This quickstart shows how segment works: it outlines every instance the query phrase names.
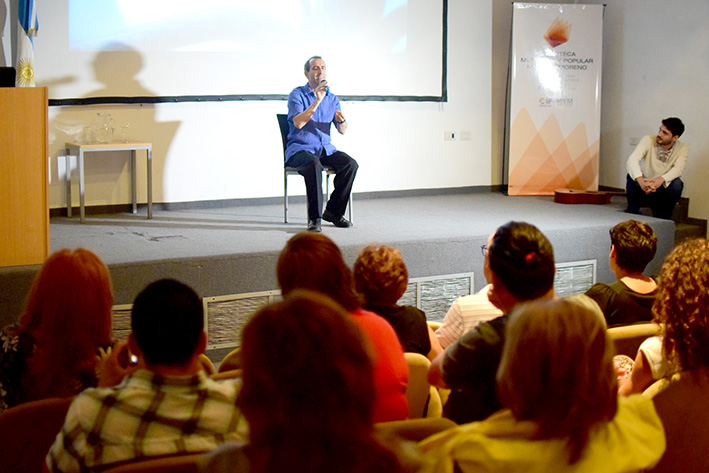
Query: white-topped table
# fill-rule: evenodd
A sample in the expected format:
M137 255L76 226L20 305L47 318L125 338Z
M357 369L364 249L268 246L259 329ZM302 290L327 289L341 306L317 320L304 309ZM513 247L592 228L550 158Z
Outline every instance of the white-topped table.
M85 223L85 201L84 162L85 154L92 152L119 151L131 151L130 168L131 179L132 213L137 213L136 168L136 156L138 150L145 150L147 159L147 218L152 219L152 143L136 142L86 143L75 143L67 142L65 155L66 165L67 216L72 217L71 194L70 156L77 156L77 166L79 173L80 217L80 222Z

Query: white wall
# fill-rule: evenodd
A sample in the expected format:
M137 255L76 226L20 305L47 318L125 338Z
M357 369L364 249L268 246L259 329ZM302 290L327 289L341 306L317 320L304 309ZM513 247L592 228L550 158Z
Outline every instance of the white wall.
M490 117L491 3L449 0L448 102L443 104L374 102L342 103L350 125L347 134L335 138L336 145L357 159L361 166L354 192L490 185L490 149L491 121ZM265 102L186 103L133 106L116 105L106 106L50 107L50 144L52 179L50 186L50 208L65 207L63 154L64 143L77 138L84 126L92 122L97 112L110 113L118 126L125 121L130 124L129 138L154 142L154 202L178 202L278 196L282 194L282 150L275 114L286 112L286 101ZM120 204L129 202L127 157L114 153L94 156L87 161L86 205ZM377 57L360 67L361 74L377 74ZM301 70L289 70L282 73L292 75L294 87L306 83ZM144 165L139 165L139 199L145 200ZM456 141L444 141L445 130L456 131ZM460 131L470 131L471 141L459 141ZM305 186L293 186L294 193L302 192ZM78 191L75 185L73 203L78 202ZM304 51L304 59L312 53Z
M509 0L449 0L449 103L443 104L343 103L351 125L346 137L337 137L337 143L362 163L354 192L423 188L437 188L499 184L501 180L502 139L511 13ZM600 185L624 188L626 158L632 150L629 139L656 132L661 118L673 115L680 116L688 127L682 139L690 144L690 158L685 176L684 196L690 198L690 217L709 219L709 186L702 184L709 176L703 162L709 148L709 134L703 133L703 111L709 108L709 98L704 91L709 63L709 29L704 22L709 12L709 2L698 0L671 2L663 0L590 0L586 3L607 3L604 19L604 59L600 170ZM154 141L156 162L155 201L168 202L276 196L281 195L280 146L274 114L285 110L285 102L215 104L171 104L137 107L68 107L50 110L51 129L50 146L53 158L61 154L62 144L98 110L112 113L117 122L130 121L132 137ZM129 202L126 160L119 157L116 162L93 162L88 165L87 205ZM53 178L50 190L50 207L64 206L63 167L53 162ZM443 142L444 130L472 131L472 141ZM376 60L362 66L362 74L376 73ZM303 82L301 71L283 71L293 75L294 86Z

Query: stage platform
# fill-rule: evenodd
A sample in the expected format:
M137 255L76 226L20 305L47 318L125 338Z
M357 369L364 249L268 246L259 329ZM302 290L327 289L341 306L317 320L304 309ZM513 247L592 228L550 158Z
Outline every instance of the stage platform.
M275 267L278 254L288 239L306 228L305 205L302 201L290 205L290 223L283 224L283 204L250 205L216 208L163 209L161 205L155 205L153 220L147 220L145 206L138 213L87 215L86 224L80 224L78 218L54 217L50 219L51 251L67 248L86 247L96 252L109 266L113 279L116 304L129 304L140 290L151 281L167 277L176 278L192 286L202 297L209 298L277 290ZM472 291L485 285L482 269L483 259L480 247L497 227L511 220L526 221L537 225L552 242L557 263L594 262L596 281L611 282L614 278L607 265L610 242L608 231L612 226L630 218L624 211L624 197L614 197L609 205L571 205L555 203L551 196L508 196L495 192L461 189L430 192L426 195L354 195L354 228L342 229L323 222L323 232L340 246L347 262L352 264L359 249L370 241L391 244L402 250L411 278L431 278L472 273ZM16 318L37 267L0 268L0 325L8 323ZM651 224L659 238L658 254L648 269L656 274L664 257L673 248L675 223L644 216L634 216Z

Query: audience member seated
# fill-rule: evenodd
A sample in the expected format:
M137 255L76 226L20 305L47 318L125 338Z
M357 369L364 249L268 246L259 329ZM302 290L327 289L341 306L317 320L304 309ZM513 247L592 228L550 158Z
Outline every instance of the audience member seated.
M508 315L504 315L479 325L465 334L433 361L429 370L428 379L432 385L452 390L444 407L444 415L459 424L483 419L502 407L496 391L495 376L502 352ZM487 249L492 282L490 299L504 314L508 314L519 302L555 298L553 286L555 270L553 249L547 238L533 225L521 222L510 222L497 229Z
M709 366L709 275L709 242L705 239L694 239L685 242L675 248L666 258L662 267L656 302L653 307L654 321L662 326L662 337L653 337L643 342L638 352L630 375L620 379L620 393L625 395L642 392L655 381L669 376L679 371L687 371Z
M440 353L442 349L432 329L428 326L425 313L414 306L405 306L397 305L397 301L403 296L408 284L408 272L399 249L390 246L371 244L361 250L355 263L353 275L356 289L364 299L364 308L385 318L393 327L403 347L405 352L419 353L432 359Z
M487 254L487 250L491 243L494 234L488 238L487 244L481 247L484 258L483 273L488 284L475 294L458 297L448 311L441 325L435 333L442 347L445 348L457 341L460 337L480 324L501 316L503 312L490 302L489 295L492 279Z
M643 271L655 256L657 245L657 238L651 227L643 222L631 220L617 224L610 230L611 246L609 261L611 271L615 274L617 280L611 284L595 283L585 294L596 301L603 312L609 327L652 321L652 307L657 291L657 283L654 278L644 275Z
M29 292L25 311L16 324L4 328L0 334L0 413L8 408L28 401L52 397L71 396L97 383L95 372L96 358L99 348L109 348L111 341L111 309L113 300L110 276L106 265L91 251L84 249L63 249L52 254L43 265L36 276Z
M53 472L76 472L91 471L105 465L169 455L207 451L215 448L224 441L246 438L246 423L235 404L241 382L234 380L215 381L207 377L199 358L206 346L206 336L203 330L203 308L200 298L191 288L174 280L160 280L149 285L136 297L131 314L131 333L126 344L117 345L106 362L111 366L110 373L131 372L120 384L112 387L87 389L76 397L69 409L65 422L46 459L46 467ZM128 351L137 357L137 367L124 366L123 359L129 360Z
M614 350L602 319L589 308L571 301L556 299L525 303L515 308L507 324L506 339L500 364L496 377L501 400L505 409L482 421L459 426L424 440L420 445L421 451L436 464L433 472L489 472L636 472L652 466L660 459L665 447L663 428L651 400L638 396L619 398L612 359Z
M284 300L261 309L249 322L243 332L243 386L240 397L240 406L250 426L250 444L226 443L210 455L210 460L201 471L213 473L276 473L298 471L312 473L403 472L396 455L374 433L373 420L376 389L373 375L374 353L366 336L345 309L325 295L313 291L295 290L289 293Z
M377 395L374 410L374 421L379 422L405 419L408 415L408 407L405 394L408 377L408 368L402 347L393 328L386 320L372 312L362 309L358 296L355 292L351 270L347 266L337 245L324 234L302 232L291 238L280 254L277 265L277 277L279 286L284 296L296 289L309 289L319 291L329 296L344 307L367 336L375 350L375 384Z

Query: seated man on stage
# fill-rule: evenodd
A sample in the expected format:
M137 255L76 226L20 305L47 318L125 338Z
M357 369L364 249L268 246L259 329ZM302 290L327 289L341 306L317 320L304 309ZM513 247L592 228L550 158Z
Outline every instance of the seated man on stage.
M330 131L333 122L339 133L344 134L348 126L337 96L330 92L326 78L326 65L321 57L313 56L305 62L304 73L309 82L305 85L295 88L288 96L288 114L289 128L285 154L287 166L294 167L305 178L308 212L308 231L321 231L321 218L339 227L346 228L353 225L343 217L358 167L357 162L344 152L338 151L331 142ZM324 165L335 169L334 190L323 213L322 171Z
M640 215L640 207L650 207L655 217L666 219L670 219L675 205L679 202L683 189L683 183L680 177L683 173L688 155L688 148L687 144L678 140L685 128L681 120L675 117L671 117L663 120L657 136L649 135L643 137L627 161L627 169L628 173L626 187L628 205L626 212Z

